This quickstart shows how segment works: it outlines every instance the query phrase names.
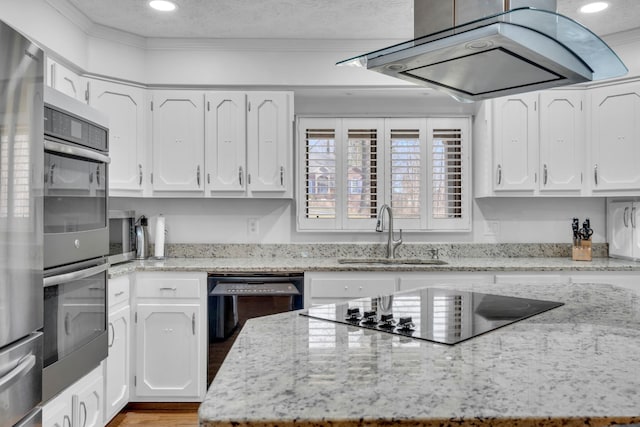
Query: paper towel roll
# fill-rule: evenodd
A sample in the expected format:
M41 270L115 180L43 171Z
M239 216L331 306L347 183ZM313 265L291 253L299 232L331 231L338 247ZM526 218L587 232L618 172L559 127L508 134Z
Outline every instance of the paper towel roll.
M165 229L165 218L161 215L159 215L156 222L155 237L155 241L154 256L157 258L164 258Z

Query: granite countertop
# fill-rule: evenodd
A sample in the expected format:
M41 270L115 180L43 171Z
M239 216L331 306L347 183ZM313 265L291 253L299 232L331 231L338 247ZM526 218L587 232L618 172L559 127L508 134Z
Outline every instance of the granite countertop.
M455 285L459 289L561 301L563 306L455 345L449 346L308 318L292 312L248 320L211 386L199 410L200 426L391 426L602 426L640 422L640 296L632 291L605 284L523 284L513 285L486 284L482 285Z
M610 258L595 258L591 261L574 261L569 258L562 257L478 257L442 258L448 263L443 265L426 265L404 264L391 265L383 264L340 264L337 257L294 257L270 256L269 257L227 258L167 258L163 260L153 260L135 261L113 266L109 270L110 278L136 271L198 271L222 273L248 272L267 273L271 272L284 273L296 273L308 271L429 271L440 272L519 271L640 271L640 262L622 260Z

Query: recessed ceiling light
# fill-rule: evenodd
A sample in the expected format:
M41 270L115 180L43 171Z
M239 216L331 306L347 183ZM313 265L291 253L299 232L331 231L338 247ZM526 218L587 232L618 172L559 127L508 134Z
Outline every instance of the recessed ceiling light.
M164 0L153 0L148 3L150 7L159 11L172 11L176 9L176 5L173 2Z
M580 12L585 13L594 13L599 12L605 9L609 6L609 4L605 2L595 2L584 5L580 8Z

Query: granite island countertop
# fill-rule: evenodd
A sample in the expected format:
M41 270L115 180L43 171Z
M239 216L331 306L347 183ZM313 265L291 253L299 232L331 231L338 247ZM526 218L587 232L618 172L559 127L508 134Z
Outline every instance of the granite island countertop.
M248 320L211 386L199 411L201 427L237 426L480 426L602 426L640 422L640 296L632 291L606 284L485 284L481 285L455 285L459 289L561 301L566 305L452 346L439 344L308 318L292 312Z
M440 265L400 264L340 264L337 257L294 257L271 256L267 257L228 258L224 257L194 258L168 258L161 260L153 260L135 261L113 266L109 270L110 278L137 271L199 271L219 273L235 273L239 272L254 273L298 273L309 271L417 271L452 272L507 271L640 271L640 262L608 258L595 258L591 261L575 261L565 257L478 257L442 258L447 264Z

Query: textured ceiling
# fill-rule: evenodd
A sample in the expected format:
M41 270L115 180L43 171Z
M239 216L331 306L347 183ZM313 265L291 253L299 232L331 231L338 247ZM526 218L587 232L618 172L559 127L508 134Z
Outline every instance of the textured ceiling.
M67 0L94 23L144 37L195 38L275 38L298 39L398 39L405 40L413 38L413 0L174 0L178 7L177 11L172 13L162 13L151 10L147 5L147 0ZM597 34L604 35L640 27L640 0L608 0L611 5L605 12L589 16L578 14L577 9L590 0L558 0L558 12L578 20Z

